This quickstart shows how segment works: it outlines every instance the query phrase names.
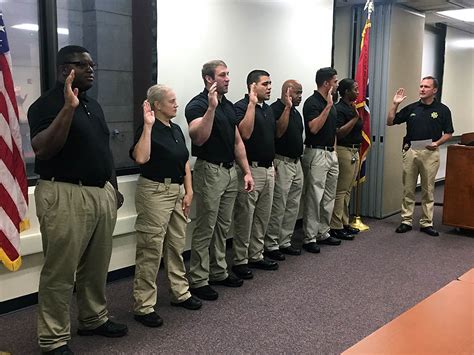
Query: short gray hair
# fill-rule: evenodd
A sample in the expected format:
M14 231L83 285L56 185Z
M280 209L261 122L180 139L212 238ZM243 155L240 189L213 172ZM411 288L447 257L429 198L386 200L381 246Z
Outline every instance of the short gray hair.
M147 90L147 100L150 104L153 110L153 105L155 101L160 102L162 102L163 98L166 94L168 92L173 89L165 85L161 84L157 84L152 86Z

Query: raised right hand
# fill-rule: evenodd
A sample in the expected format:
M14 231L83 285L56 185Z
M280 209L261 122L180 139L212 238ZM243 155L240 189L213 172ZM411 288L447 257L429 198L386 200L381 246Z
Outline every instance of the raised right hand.
M145 100L143 104L143 114L144 124L152 127L155 122L155 114L151 107L150 103L146 100Z
M216 108L218 104L217 89L217 84L218 83L214 82L209 89L208 97L208 101L209 107L214 109Z
M252 83L250 87L249 98L249 103L256 104L258 103L258 97L256 91L256 83Z
M292 106L292 98L291 94L292 90L292 87L288 87L286 92L285 93L283 97L283 102L287 108L288 107L291 108Z
M75 76L75 72L73 69L68 76L65 81L64 87L64 91L65 105L75 108L79 105L79 100L77 96L78 96L79 90L76 88L72 89L72 84L74 80Z
M332 106L333 104L333 97L332 95L333 91L333 87L331 87L328 92L326 99L327 103L328 106Z
M405 89L403 88L399 88L396 92L396 93L393 99L393 103L396 104L400 104L407 96L405 94Z
M350 104L352 105L354 112L354 117L352 118L356 118L357 117L358 119L362 119L361 118L359 114L359 111L358 111L356 102L355 101Z

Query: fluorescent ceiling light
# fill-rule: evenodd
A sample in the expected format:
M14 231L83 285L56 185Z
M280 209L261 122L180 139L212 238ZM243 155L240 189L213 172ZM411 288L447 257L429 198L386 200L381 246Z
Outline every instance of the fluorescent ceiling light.
M39 26L35 24L22 23L24 24L13 25L12 28L20 29L25 30L33 31L37 31L39 30Z
M467 9L454 10L442 11L436 13L438 14L447 17L453 18L461 21L468 22L474 22L474 8L465 8Z
M467 49L473 48L474 50L474 39L460 39L452 42L452 47L462 48Z
M69 35L69 31L68 28L57 28L57 33L60 34L65 35Z
M21 24L13 25L12 28L24 30L33 31L37 32L39 30L39 26L36 24L25 23ZM58 34L67 35L69 34L69 32L68 28L57 28L57 32Z

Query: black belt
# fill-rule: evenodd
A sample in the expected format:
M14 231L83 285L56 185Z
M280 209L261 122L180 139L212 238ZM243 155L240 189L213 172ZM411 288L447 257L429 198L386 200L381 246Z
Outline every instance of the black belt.
M293 163L295 164L300 160L299 156L298 158L293 158L277 154L275 155L275 159L281 160L287 162Z
M268 168L272 166L273 166L273 161L248 161L249 165L253 167L259 167Z
M170 178L154 177L150 177L142 175L145 178L151 180L155 182L173 184L183 184L184 179L182 178Z
M220 166L221 167L228 169L230 169L234 166L234 162L233 161L229 162L217 162L209 161L205 160L209 163Z
M338 144L341 146L349 148L360 148L361 144L360 143L358 144Z
M332 152L334 151L334 147L332 146L322 146L318 145L306 144L306 148L307 147L314 149L319 149L326 150Z
M65 177L48 177L40 176L40 179L45 180L49 180L55 182L62 182L74 184L84 186L98 187L103 188L107 182L109 180L92 181L82 180L77 178Z

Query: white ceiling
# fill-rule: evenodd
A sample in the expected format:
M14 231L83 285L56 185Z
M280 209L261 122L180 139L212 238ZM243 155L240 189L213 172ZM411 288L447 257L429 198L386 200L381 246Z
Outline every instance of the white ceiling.
M399 4L425 14L427 24L443 23L452 27L474 34L474 23L469 23L454 19L441 16L435 13L438 11L453 10L465 8L474 8L474 0L390 0L375 0L374 4L394 3ZM348 6L365 4L366 0L336 0L336 6Z

